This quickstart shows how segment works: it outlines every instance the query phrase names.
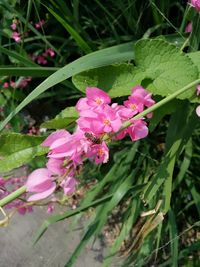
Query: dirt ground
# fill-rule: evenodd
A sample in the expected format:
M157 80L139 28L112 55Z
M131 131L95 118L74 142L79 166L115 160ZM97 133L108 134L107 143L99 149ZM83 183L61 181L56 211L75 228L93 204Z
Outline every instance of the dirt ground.
M35 208L33 213L28 214L24 216L19 215L15 215L7 228L0 228L0 267L63 267L66 263L81 237L82 232L80 222L75 230L71 231L73 221L63 221L49 227L49 228L45 235L41 238L37 244L33 247L32 242L37 230L43 221L43 219L47 217L46 211L39 208ZM104 249L98 239L91 249L91 245L86 248L76 262L74 267L97 267L101 266L101 261L103 257L103 251Z

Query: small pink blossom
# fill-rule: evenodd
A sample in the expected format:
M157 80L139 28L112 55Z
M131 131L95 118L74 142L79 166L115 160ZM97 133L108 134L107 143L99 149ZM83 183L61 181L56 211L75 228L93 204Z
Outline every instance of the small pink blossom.
M13 32L12 35L12 39L16 40L14 41L16 42L20 42L21 40L21 38L20 33L17 32Z
M197 87L197 96L200 96L200 85L197 85L196 89Z
M130 136L132 140L132 141L136 141L140 139L145 138L148 134L148 127L146 126L146 122L144 122L144 121L140 119L141 120L134 120L132 121L132 125L127 128L127 131Z
M102 90L98 88L94 87L87 87L86 90L86 98L81 98L78 102L76 106L76 108L79 112L80 111L87 109L92 109L101 107L105 105L105 104L109 104L111 101L111 99L107 93L106 93Z
M55 56L55 52L52 48L48 48L43 54L44 57L51 56L49 57L54 57Z
M135 97L131 96L127 98L129 99L125 101L124 100L124 105L129 111L129 116L131 117L138 113L143 111L144 107L144 106L143 102L139 99ZM127 110L126 113L128 112ZM124 110L125 112L125 109Z
M88 157L90 158L94 158L96 164L105 163L108 161L109 157L109 150L107 146L106 142L103 141L102 144L96 144L92 145L91 149L87 154Z
M36 193L34 194L28 198L28 201L35 201L43 199L49 196L55 191L56 187L56 183L52 180L51 173L48 169L44 168L39 168L32 172L28 177L27 181L25 185L27 190L27 192Z
M199 13L200 11L200 0L191 0L190 5L195 8Z
M42 64L43 65L47 64L47 60L46 59L43 55L39 55L39 57L38 55L36 59L38 64Z
M10 87L15 88L16 84L15 82L11 80L10 83Z
M200 104L198 107L197 105L196 112L197 116L200 117Z
M17 28L17 23L15 22L13 22L10 26L13 31L15 31Z
M70 195L74 193L76 188L77 182L75 178L68 176L62 181L61 186L63 188L65 196L66 195Z
M150 107L155 104L155 101L151 98L152 94L150 93L141 86L139 85L132 88L132 92L131 96L136 100L141 102L144 106L149 107Z
M49 158L53 158L57 159L65 157L67 157L68 160L72 160L75 165L80 164L82 164L82 155L87 151L90 144L89 142L84 135L84 132L83 132L79 130L72 135L60 138L56 140L52 143L50 147L50 151L48 155Z
M5 89L9 87L9 83L8 82L4 82L3 87Z
M4 178L0 177L0 186L4 186L6 184L6 180Z
M77 121L78 124L80 128L84 131L88 131L93 133L97 135L105 133L117 132L120 128L122 124L121 120L117 115L115 111L109 106L105 106L104 108L100 110L96 110L95 112L86 111L84 115L89 117L80 117ZM94 116L90 117L89 118L90 114L88 113L95 114Z
M47 209L47 213L49 214L53 213L55 209L55 205L53 203L49 203Z
M190 22L186 25L185 29L185 33L191 33L192 31L192 22Z
M57 139L70 137L71 135L68 131L64 130L58 130L56 131L51 134L45 139L41 145L44 146L50 146L54 143L53 142L57 140Z
M65 171L66 171L64 167L63 166L64 162L64 158L58 159L50 158L47 163L46 166L49 171L54 174L57 175L61 176L64 175Z
M29 81L31 81L32 77L28 77L23 79L22 79L17 86L17 88L25 88L28 84Z
M35 23L35 27L38 29L40 29L45 23L45 21L43 19L39 21L40 22Z

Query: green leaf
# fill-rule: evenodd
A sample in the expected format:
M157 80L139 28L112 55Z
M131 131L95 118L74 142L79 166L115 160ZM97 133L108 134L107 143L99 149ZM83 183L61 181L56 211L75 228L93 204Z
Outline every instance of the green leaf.
M198 78L198 71L196 67L190 59L176 47L162 40L139 40L135 45L135 61L138 68L138 73L136 73L136 77L141 75L141 71L147 81L147 89L153 93L158 95L165 96L169 95L173 93L178 89ZM178 98L183 99L192 97L196 89L190 90L180 95Z
M198 68L199 78L200 76L200 51L195 52L189 53L187 54L188 56L196 66ZM191 100L191 102L198 103L200 103L200 97L195 94L194 95Z
M192 52L187 54L187 55L197 67L198 68L199 76L200 78L200 51L196 51L198 52Z
M127 64L123 64L113 65L87 71L74 76L73 75L72 81L77 88L83 92L85 92L87 86L96 87L100 88L107 92L108 92L111 97L117 97L121 96L128 95L131 93L131 88L135 85L134 78L134 74L135 68L133 64Z
M133 42L128 43L100 50L84 56L80 58L65 66L51 75L33 90L16 108L13 112L9 114L7 118L0 124L0 130L2 130L9 121L21 110L27 105L41 94L51 87L61 82L78 73L91 69L111 64L118 62L123 62L132 59L134 55L132 49Z
M62 111L53 119L45 122L40 126L41 128L56 129L60 129L65 128L70 125L74 122L76 121L79 116L77 110L76 111L75 107L68 107Z
M4 134L0 135L0 156L2 157L0 163L0 172L7 172L15 168L19 167L23 164L28 162L33 158L44 154L48 152L48 148L40 146L40 145L44 139L44 137L31 136L18 134L16 133L11 133L9 134Z
M87 86L97 86L108 92L113 97L129 95L132 87L136 85L141 84L153 93L163 96L167 96L173 93L178 89L183 87L194 80L198 78L198 72L197 67L193 64L192 60L183 53L179 51L177 47L162 40L154 39L156 40L142 39L135 44L134 48L136 68L131 64L123 64L104 67L82 73L73 77L73 82L78 89L84 92ZM178 98L183 99L193 97L195 90L194 88L182 94Z

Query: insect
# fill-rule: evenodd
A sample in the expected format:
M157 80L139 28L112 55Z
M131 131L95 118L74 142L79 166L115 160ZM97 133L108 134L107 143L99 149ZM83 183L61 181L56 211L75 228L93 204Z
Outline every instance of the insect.
M91 133L86 132L85 135L85 137L93 143L96 144L101 144L101 140Z

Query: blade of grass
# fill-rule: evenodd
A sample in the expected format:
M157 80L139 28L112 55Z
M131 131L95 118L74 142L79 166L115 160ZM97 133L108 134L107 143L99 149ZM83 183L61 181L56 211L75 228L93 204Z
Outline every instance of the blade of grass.
M170 240L174 239L173 240L175 241L171 243L171 255L172 259L171 266L174 267L178 267L178 239L174 238L178 235L176 223L175 216L175 215L171 208L169 211L169 224Z
M192 139L190 139L187 144L185 148L185 153L184 158L180 167L180 170L176 178L173 183L173 190L174 190L179 186L183 179L190 165L191 160L193 152Z
M79 47L87 54L91 52L92 52L92 50L87 43L72 26L71 26L63 19L56 13L50 8L46 6L47 10L57 19L57 21L61 23L62 25L68 32L76 42Z
M123 241L127 237L131 230L135 221L136 221L137 217L139 213L139 203L138 199L134 198L131 204L131 205L129 217L125 220L123 226L119 235L116 239L113 245L110 250L109 249L108 255L104 261L102 267L109 267L111 264L112 259L113 261L113 256L118 252Z
M0 76L23 76L40 77L47 77L60 69L61 68L51 67L35 67L35 64L34 67L29 67L30 65L27 67L16 67L10 66L12 67L6 66L0 66Z
M16 114L33 100L48 89L53 86L65 80L74 75L87 70L119 62L123 62L132 59L134 55L132 45L133 47L133 42L121 45L120 45L94 52L90 54L84 56L76 60L57 71L46 79L31 92L16 108L13 112L9 114L7 118L0 124L0 130L2 130L5 126Z
M185 180L188 187L194 200L195 206L196 204L197 211L199 215L200 218L200 195L197 190L193 182L193 177L187 177Z
M1 45L0 47L0 52L1 52L6 55L10 57L12 57L16 59L21 63L26 66L31 67L29 66L35 67L39 66L35 63L30 59L29 59L14 51L12 51L2 47Z

